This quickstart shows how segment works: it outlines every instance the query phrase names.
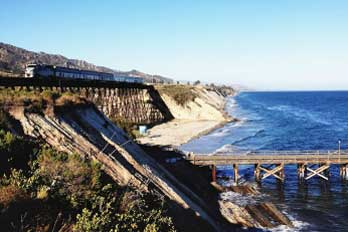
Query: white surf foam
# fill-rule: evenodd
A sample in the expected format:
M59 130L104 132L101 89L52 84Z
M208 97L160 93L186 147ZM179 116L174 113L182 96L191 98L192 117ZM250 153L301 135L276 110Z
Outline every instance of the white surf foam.
M308 120L321 124L326 125L331 125L332 123L322 118L324 117L314 112L311 112L305 109L302 109L294 106L284 105L278 105L276 106L271 106L266 108L269 110L274 111L278 111L283 113L286 114L292 115L296 117L301 119Z
M233 145L229 144L226 144L216 150L215 153L220 153L218 154L223 153L227 153L235 151L236 149Z
M271 229L267 229L267 231L276 232L295 232L308 231L308 226L310 225L309 223L298 220L297 220L292 216L288 214L285 212L283 212L290 220L293 223L294 227L290 227L283 225L281 225Z
M223 200L228 201L230 201L235 204L239 206L253 205L258 203L259 202L263 200L264 195L261 194L261 195L254 196L250 195L243 195L235 192L229 191L230 192L225 192L220 194L220 198Z

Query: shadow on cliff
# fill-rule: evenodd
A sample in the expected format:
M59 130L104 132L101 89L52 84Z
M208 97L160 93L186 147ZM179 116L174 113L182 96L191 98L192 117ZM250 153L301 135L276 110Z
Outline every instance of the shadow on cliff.
M151 96L153 103L160 111L164 117L164 122L170 121L170 120L174 119L174 117L170 111L166 104L163 100L159 92L153 86L149 86L149 95ZM159 124L161 123L157 123L155 124Z

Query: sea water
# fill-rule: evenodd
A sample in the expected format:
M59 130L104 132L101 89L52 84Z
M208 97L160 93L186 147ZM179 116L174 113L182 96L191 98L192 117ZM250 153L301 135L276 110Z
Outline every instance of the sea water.
M341 140L341 150L348 149L348 92L338 92L243 92L228 100L226 111L234 117L239 118L238 122L229 123L207 135L194 140L182 146L182 150L205 154L217 152L226 153L233 151L243 152L248 151L277 150L329 150L338 149L338 141ZM338 166L330 167L330 181L321 180L317 177L311 179L304 183L300 183L297 178L296 166L285 166L285 181L282 185L272 178L264 179L259 186L263 199L255 199L259 201L272 201L295 222L296 231L348 231L348 183L340 179ZM254 184L252 166L242 166L240 171L243 180ZM221 196L245 204L245 201L251 200L235 194ZM232 175L231 169L227 167L218 167L218 176L227 176ZM278 227L275 231L285 231L286 227ZM295 229L288 229L289 232Z

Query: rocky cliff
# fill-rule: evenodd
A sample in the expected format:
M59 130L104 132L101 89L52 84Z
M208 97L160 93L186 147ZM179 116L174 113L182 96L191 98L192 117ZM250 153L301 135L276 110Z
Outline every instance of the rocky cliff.
M172 204L177 205L184 209L191 210L204 219L217 231L219 227L210 213L210 209L206 208L204 201L193 192L182 184L171 174L149 156L120 129L110 122L111 121L92 105L83 106L64 108L66 107L57 107L53 112L44 114L31 113L24 111L22 107L18 107L12 106L9 110L10 114L20 123L25 134L43 140L58 150L70 153L77 153L84 157L88 157L97 160L102 164L104 171L120 185L130 185L148 192L153 188L162 195L168 198Z
M225 99L227 95L225 92L219 91L219 89L214 89L202 86L193 86L195 87L187 86L157 86L158 89L164 101L175 119L192 120L207 120L222 121L226 120L226 116L224 112ZM188 100L180 102L176 94L180 94L180 89L184 95L192 96L190 97L192 98L186 97ZM228 94L233 94L233 89L229 89L232 91ZM188 91L188 93L183 93L183 91ZM179 88L177 90L174 88ZM172 93L174 89L174 94Z

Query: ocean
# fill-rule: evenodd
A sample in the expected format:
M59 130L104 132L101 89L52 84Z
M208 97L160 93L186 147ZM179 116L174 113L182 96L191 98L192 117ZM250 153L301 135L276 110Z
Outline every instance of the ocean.
M338 149L338 141L341 140L341 150L348 150L348 92L341 91L327 92L243 92L229 99L226 105L226 111L240 121L230 123L208 134L181 146L181 150L204 154L216 152L278 150L319 150L323 151ZM297 177L296 166L286 166L285 173L285 180L282 185L272 178L264 179L258 187L263 195L255 199L246 198L235 194L225 194L224 197L244 205L249 201L272 201L295 222L295 229L288 229L288 231L348 231L348 182L341 179L338 174L339 170L337 166L333 166L329 169L331 174L328 182L315 177L304 183L300 183ZM253 178L253 166L241 166L240 171L244 181L256 185ZM231 169L224 167L218 167L218 176L227 176L232 175ZM284 226L272 230L281 231L287 230Z

